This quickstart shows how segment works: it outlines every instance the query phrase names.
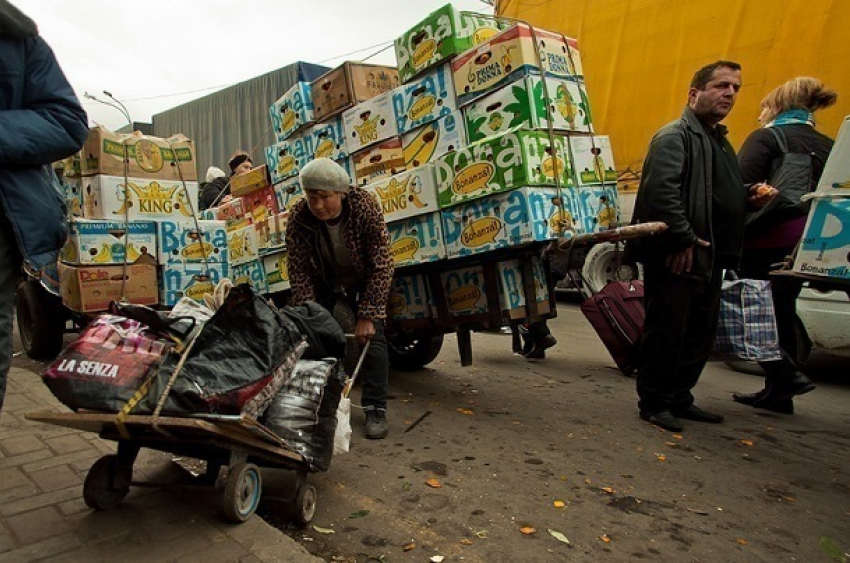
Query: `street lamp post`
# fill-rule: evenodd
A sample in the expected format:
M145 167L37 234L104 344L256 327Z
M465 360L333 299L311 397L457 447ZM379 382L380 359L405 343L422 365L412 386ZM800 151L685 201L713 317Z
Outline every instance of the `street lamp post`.
M125 105L117 99L108 91L104 90L103 93L115 102L114 103L101 99L87 92L84 93L84 97L94 101L111 107L119 111L126 118L131 130L133 127L133 121L129 112Z

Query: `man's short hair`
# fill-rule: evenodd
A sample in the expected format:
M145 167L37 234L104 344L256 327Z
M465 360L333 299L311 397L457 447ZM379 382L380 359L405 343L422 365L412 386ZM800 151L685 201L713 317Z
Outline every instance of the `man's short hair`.
M716 69L721 68L729 68L735 71L741 71L741 65L735 62L726 60L720 60L707 65L698 70L694 75L691 82L690 87L700 90L704 90L707 84L711 79Z

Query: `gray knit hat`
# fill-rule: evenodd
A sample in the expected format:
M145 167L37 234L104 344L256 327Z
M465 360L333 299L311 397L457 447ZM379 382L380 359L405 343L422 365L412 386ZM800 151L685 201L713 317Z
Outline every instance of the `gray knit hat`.
M328 158L319 158L309 162L303 167L300 173L299 177L302 189L306 191L325 191L345 193L349 191L351 185L351 181L347 171L334 161Z

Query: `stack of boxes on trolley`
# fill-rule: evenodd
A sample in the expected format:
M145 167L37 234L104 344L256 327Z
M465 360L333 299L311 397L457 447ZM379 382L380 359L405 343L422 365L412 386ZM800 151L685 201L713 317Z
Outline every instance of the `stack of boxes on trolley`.
M330 157L345 168L355 184L371 192L380 203L388 225L397 272L389 305L390 316L402 320L427 318L435 313L431 278L414 269L406 273L404 267L440 262L440 287L453 316L473 315L487 309L485 282L482 266L452 267L453 259L611 228L619 218L614 162L608 137L595 135L577 41L517 22L460 12L448 3L394 41L399 68L347 62L310 83L297 83L269 108L277 143L266 149L266 165L231 179L232 201L201 213L203 236L192 230L190 217L141 215L141 193L131 185L124 201L138 197L140 206L131 206L130 219L156 219L145 246L151 249L155 238L176 232L182 242L209 243L209 249L173 249L159 240L151 257L159 263L159 302L166 306L182 295L198 296L223 276L250 283L260 293L289 289L284 236L289 209L303 194L297 178L301 168L313 158ZM516 259L497 262L500 307L507 312L524 309L523 274ZM549 300L543 263L537 258L533 266L537 299ZM122 201L98 215L89 214L83 197L83 216L117 221ZM197 194L192 160L184 169L193 209ZM169 277L177 268L186 275Z

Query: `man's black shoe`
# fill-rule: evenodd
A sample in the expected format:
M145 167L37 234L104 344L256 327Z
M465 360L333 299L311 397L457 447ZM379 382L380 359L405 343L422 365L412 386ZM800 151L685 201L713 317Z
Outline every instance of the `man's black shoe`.
M724 416L707 412L692 404L688 408L672 411L676 417L702 422L713 423L720 423L724 421Z
M367 439L384 439L388 434L389 429L385 410L374 410L366 411L365 435Z
M552 347L557 344L557 341L553 335L548 334L533 344L531 350L524 354L525 358L530 359L545 359L545 350Z
M794 414L794 408L793 399L789 398L781 401L772 402L765 402L763 399L767 392L766 388L754 393L733 393L733 400L742 404L784 414Z
M678 432L682 431L684 427L681 421L674 416L668 409L654 413L640 412L640 418L654 425L666 430L673 432Z

